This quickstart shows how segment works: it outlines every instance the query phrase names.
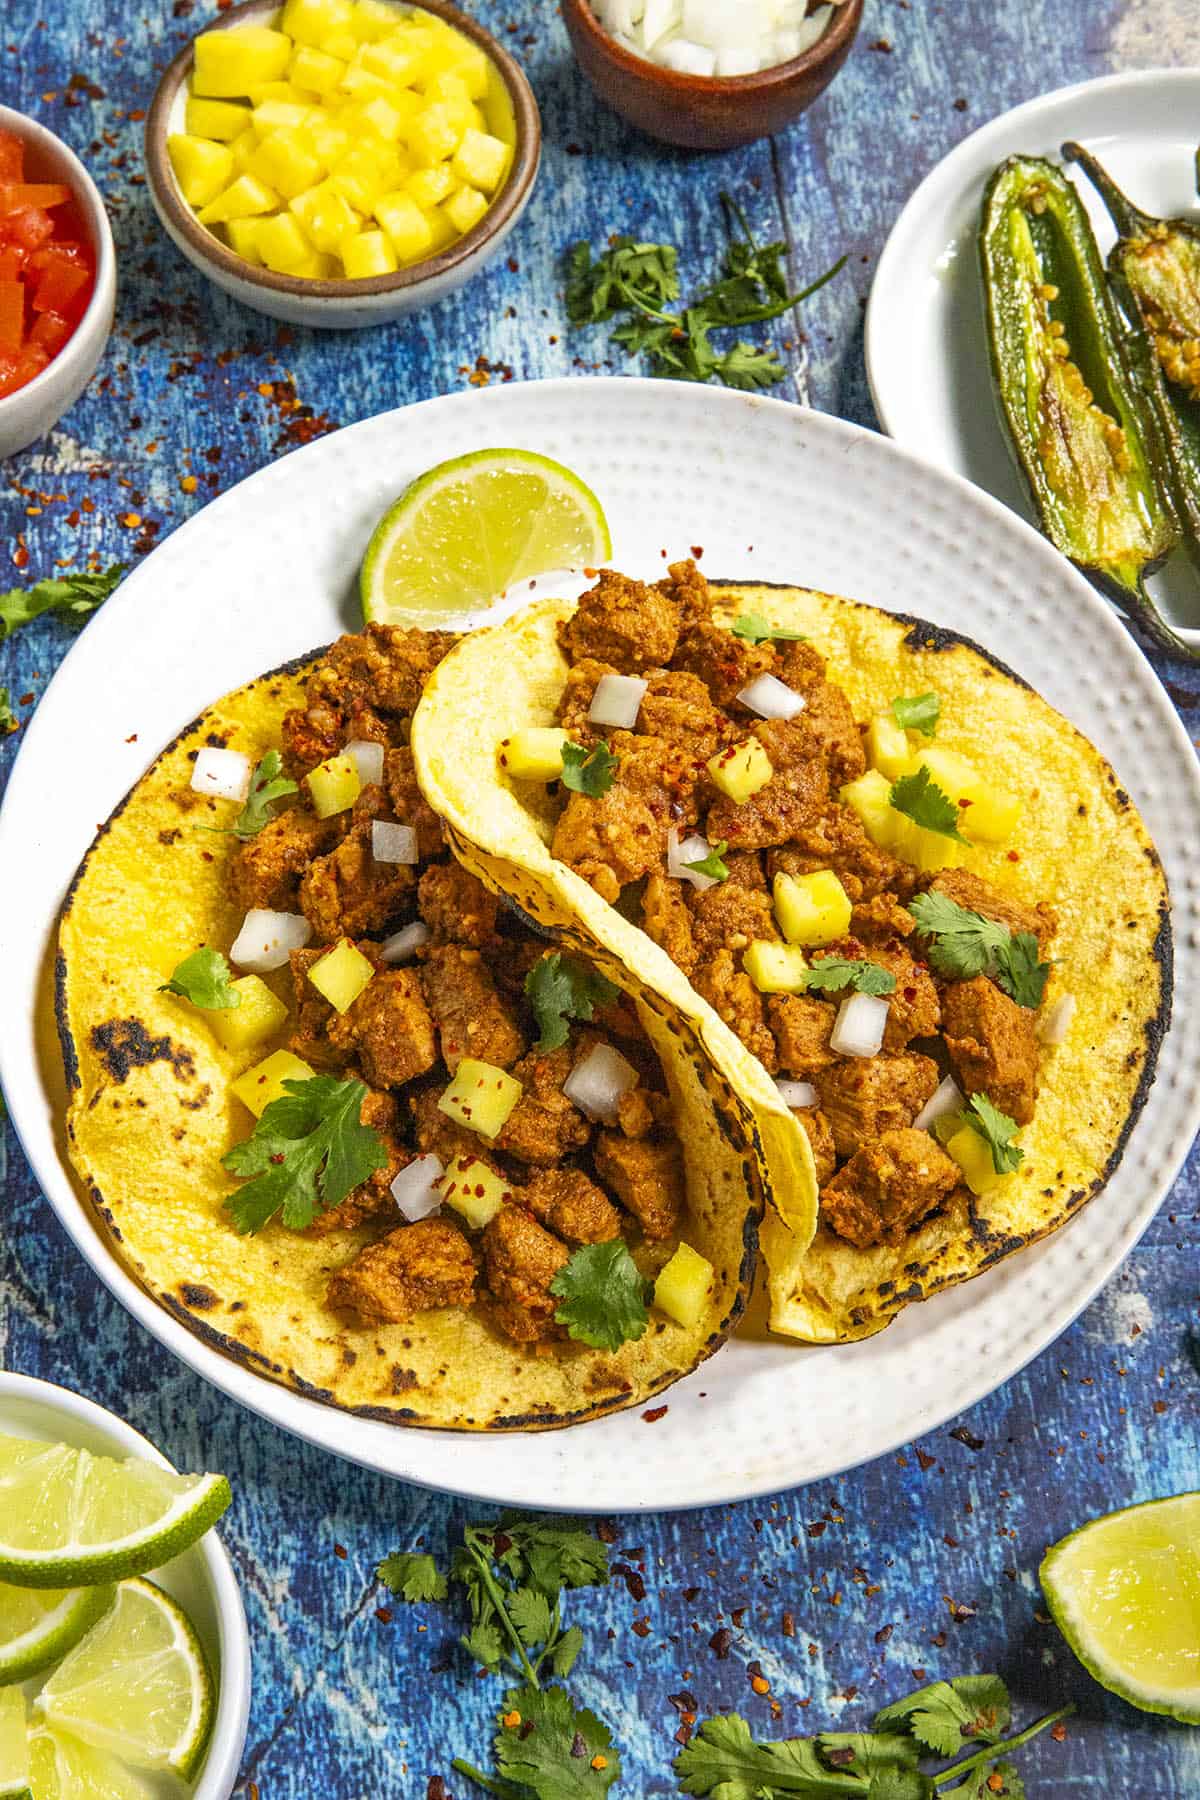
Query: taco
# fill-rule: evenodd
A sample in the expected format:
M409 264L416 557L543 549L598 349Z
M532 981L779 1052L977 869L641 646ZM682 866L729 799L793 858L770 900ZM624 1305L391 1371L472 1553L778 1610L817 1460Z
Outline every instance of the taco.
M690 1018L616 956L548 934L461 867L416 783L408 730L423 684L454 638L375 626L221 699L164 752L104 827L81 867L62 913L57 972L58 1023L69 1082L69 1152L114 1253L160 1303L209 1343L259 1373L322 1401L397 1423L482 1430L554 1428L640 1402L694 1368L724 1342L743 1311L755 1261L763 1190L757 1117L703 1048Z
M1169 899L1160 862L1131 801L1095 747L1010 670L958 635L842 598L798 589L707 582L691 563L651 586L607 570L577 605L541 601L503 625L464 641L433 676L413 728L419 780L478 872L530 905L530 875L592 943L611 946L681 1010L687 1008L707 1048L743 1092L773 1090L765 1147L779 1146L774 1109L782 1100L803 1130L804 1153L774 1157L763 1233L774 1330L819 1343L867 1336L886 1326L905 1305L961 1282L1062 1226L1112 1174L1148 1091L1171 1002ZM444 747L456 739L475 753L449 761Z

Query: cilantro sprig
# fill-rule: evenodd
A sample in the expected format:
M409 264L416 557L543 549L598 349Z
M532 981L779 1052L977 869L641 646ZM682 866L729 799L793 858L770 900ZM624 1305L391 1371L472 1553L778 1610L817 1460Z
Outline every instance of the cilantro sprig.
M841 270L847 260L844 256L813 283L798 292L790 292L784 264L788 248L782 240L758 246L741 208L725 194L721 197L732 232L719 275L678 311L666 310L681 294L676 248L616 235L596 258L587 242L576 243L568 252L567 313L573 326L604 322L625 314L611 339L630 355L645 355L655 376L701 382L717 379L731 388L752 392L778 384L788 372L774 352L740 339L724 351L713 344L711 334L771 321L801 304Z
M807 986L809 990L837 990L848 987L860 992L881 997L894 993L896 985L895 975L881 965L864 959L848 959L836 956L828 956L811 963L808 971Z
M159 991L180 995L197 1007L207 1010L231 1010L241 1006L242 996L232 985L230 965L223 953L203 945L177 965L168 981L160 986Z
M1025 1153L1015 1140L1019 1127L1011 1117L998 1109L985 1093L973 1093L966 1108L959 1115L961 1122L971 1127L983 1140L990 1150L994 1170L999 1176L1015 1172L1023 1162Z
M244 841L256 836L274 815L272 809L276 801L298 791L297 783L282 775L282 755L277 749L266 753L253 771L245 803L231 829L233 834Z
M716 882L722 882L728 879L730 872L724 857L729 847L728 842L723 840L711 845L706 856L683 865L687 870L703 875Z
M959 811L944 790L933 781L928 768L923 765L916 772L900 777L892 786L889 796L890 805L920 827L964 844L968 842L958 829Z
M941 708L941 697L936 691L929 691L921 695L908 697L898 696L893 699L891 710L896 723L903 729L918 731L930 739L935 735Z
M619 760L610 750L606 740L601 740L589 751L587 747L566 740L562 746L563 766L562 782L567 789L594 798L604 795L612 786Z
M81 621L97 610L116 588L125 572L125 565L118 564L98 573L81 572L45 579L28 588L14 588L0 594L0 641L46 612L58 612L73 622Z
M599 972L558 952L544 955L525 977L524 989L541 1033L536 1046L539 1052L550 1052L568 1041L570 1020L592 1021L597 1006L609 1005L619 997L619 989Z
M550 1283L550 1292L562 1300L554 1319L567 1328L570 1338L615 1353L625 1342L641 1340L649 1323L648 1304L651 1288L642 1276L622 1238L584 1246L578 1248Z
M928 957L937 972L951 979L971 979L981 974L989 975L1018 1004L1034 1010L1041 1005L1051 965L1041 960L1037 938L1032 932L1013 933L1009 927L965 907L932 889L910 901L908 908L923 936L929 939Z
M449 1585L445 1576L438 1568L432 1555L425 1553L400 1552L389 1555L376 1568L376 1577L397 1597L408 1603L432 1602L446 1600Z
M250 1179L224 1202L239 1234L259 1232L278 1213L287 1229L305 1230L321 1212L335 1207L377 1170L386 1166L388 1157L379 1133L361 1123L360 1111L368 1090L359 1080L316 1076L302 1081L284 1080L284 1095L266 1106L250 1138L230 1149L221 1160L228 1172Z
M782 627L774 626L762 615L752 612L738 615L730 628L733 635L754 643L770 640L775 641L805 641L804 634Z

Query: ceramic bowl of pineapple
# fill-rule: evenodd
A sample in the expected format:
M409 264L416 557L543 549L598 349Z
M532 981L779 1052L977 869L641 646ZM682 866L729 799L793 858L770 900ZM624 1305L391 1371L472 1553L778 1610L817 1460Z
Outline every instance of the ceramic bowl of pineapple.
M251 0L226 12L173 59L159 85L146 123L145 152L150 193L161 224L181 252L228 294L270 317L315 327L352 328L379 323L431 304L465 283L496 255L529 201L540 163L541 127L536 101L520 66L492 35L444 0Z

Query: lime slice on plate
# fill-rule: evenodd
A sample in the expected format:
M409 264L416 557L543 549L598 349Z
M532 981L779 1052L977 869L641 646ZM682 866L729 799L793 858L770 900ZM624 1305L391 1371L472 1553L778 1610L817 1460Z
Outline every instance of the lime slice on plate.
M62 1589L115 1581L169 1562L202 1536L231 1503L229 1484L221 1475L181 1475L138 1460L118 1461L69 1447L0 1436L0 1580L26 1587Z
M488 449L445 461L416 479L383 517L370 540L360 578L363 613L367 622L428 626L491 604L516 582L560 569L588 566L610 560L613 551L608 526L597 497L575 473L549 458L519 449Z
M37 1711L52 1727L143 1770L170 1770L189 1781L197 1771L207 1743L214 1707L214 1683L204 1653L187 1615L169 1595L146 1579L131 1579L120 1584L113 1607L49 1677L37 1699Z
M1040 1569L1042 1586L1053 1617L1074 1653L1099 1683L1143 1711L1167 1714L1185 1723L1200 1724L1200 1491L1124 1509L1091 1522L1049 1549Z
M40 1723L30 1732L28 1741L34 1800L153 1800L149 1787L113 1757Z
M0 1685L22 1681L51 1666L71 1650L113 1601L114 1591L111 1586L67 1590L23 1588L0 1584Z
M29 1751L26 1730L26 1714L24 1696L18 1687L0 1688L0 1800L31 1800Z

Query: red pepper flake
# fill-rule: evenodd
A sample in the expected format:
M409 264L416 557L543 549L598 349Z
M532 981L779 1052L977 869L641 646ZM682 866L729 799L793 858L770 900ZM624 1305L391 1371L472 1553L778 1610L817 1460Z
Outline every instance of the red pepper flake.
M919 1466L922 1471L926 1471L930 1468L936 1465L937 1458L918 1448L916 1453Z
M599 1772L607 1768L607 1759L602 1753L598 1753L591 1758L590 1766L594 1771Z
M785 1610L782 1616L782 1633L786 1638L793 1639L796 1635L796 1628L794 1614L789 1610Z
M502 1715L501 1724L508 1729L514 1729L520 1725L522 1721L521 1715L518 1710L514 1709Z
M120 516L120 522L122 526L128 529L138 529L142 524L142 516L134 512L128 512Z
M888 1642L894 1631L894 1624L888 1623L879 1629L874 1635L874 1640L877 1646L883 1646Z
M708 1647L713 1651L718 1660L727 1660L733 1640L733 1632L727 1627L722 1627L717 1630L709 1641Z
M27 567L30 559L28 550L20 540L12 552L11 559L14 565L19 569Z
M1064 1722L1060 1721L1051 1728L1051 1735L1055 1742L1063 1742L1068 1735L1066 1726Z
M657 1422L667 1415L669 1408L667 1404L647 1410L641 1416L643 1421L649 1423Z
M375 1608L375 1616L383 1624L389 1624L393 1621L394 1615L391 1609L384 1607Z
M429 1779L426 1792L426 1800L450 1800L443 1778L439 1776L434 1776Z
M691 554L694 559L698 561L702 559L704 555L704 550L703 546L691 545Z
M348 1552L345 1547L335 1542L334 1549L334 1554L340 1560L347 1560L348 1556Z
M952 1430L948 1435L953 1439L959 1442L972 1451L977 1451L983 1448L986 1440L970 1431L967 1427L961 1426Z
M651 1628L650 1622L648 1617L635 1618L632 1624L632 1629L635 1634L641 1638L645 1638L650 1634Z

